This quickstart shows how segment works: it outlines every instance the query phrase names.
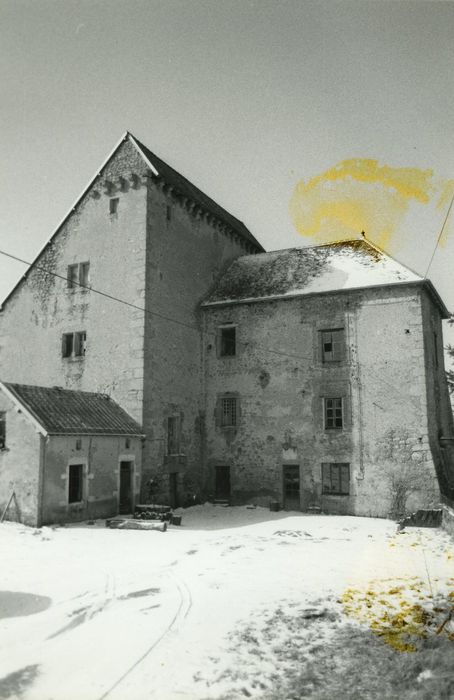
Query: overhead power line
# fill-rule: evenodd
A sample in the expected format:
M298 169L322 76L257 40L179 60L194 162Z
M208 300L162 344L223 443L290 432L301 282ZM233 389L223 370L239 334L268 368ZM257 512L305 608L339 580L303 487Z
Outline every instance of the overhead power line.
M201 331L197 326L186 323L172 317L164 315L154 311L149 310L127 301L96 289L88 285L84 285L74 280L71 284L89 290L94 293L131 308L194 330ZM414 397L410 397L403 392L398 390L387 382L369 367L368 370L374 374L376 380L389 389L384 392L388 399L395 402L396 400L395 396L401 396L404 400L414 404ZM274 355L278 355L294 359L313 361L313 356L290 353L280 350L274 349L261 345L261 350ZM67 282L67 277L54 272L43 267L35 264L34 268L44 273ZM0 254L29 266L31 267L32 263L0 249ZM394 394L394 399L389 392L390 388ZM454 200L454 196L451 205L452 206Z
M160 318L198 331L199 329L195 326L165 315L158 312L149 310L127 301L123 299L119 298L97 289L89 285L85 285L75 281L71 281L73 285L83 288L116 302L140 311ZM34 264L34 269L36 269L48 275L67 281L67 277L64 276L49 270L41 266ZM27 261L0 249L0 254L27 265L31 267L33 263Z
M425 280L431 266L437 249L439 244L447 222L454 202L454 193L453 195L443 223L438 237L431 257L427 268L424 277Z

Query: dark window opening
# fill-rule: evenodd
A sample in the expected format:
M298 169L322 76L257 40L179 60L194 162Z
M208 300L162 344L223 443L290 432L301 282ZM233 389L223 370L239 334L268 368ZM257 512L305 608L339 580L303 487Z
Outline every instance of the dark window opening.
M109 211L111 215L116 214L118 213L119 198L111 198L109 201Z
M0 449L4 449L6 445L6 413L4 412L0 412Z
M74 356L84 356L86 351L86 332L77 332L73 335L75 336L74 341Z
M77 503L83 500L83 464L75 464L69 466L69 473L68 496L68 503Z
M324 363L333 362L339 362L343 360L344 356L344 329L334 329L332 330L327 330L321 331L322 355L322 360Z
M324 398L325 429L343 429L343 409L342 398Z
M76 450L81 450L82 445L82 441L79 437L79 439L76 439Z
M78 280L78 268L79 268L78 264L73 264L68 266L67 271L67 287L70 288L74 288L77 286Z
M237 399L232 397L226 397L221 399L220 406L221 409L220 424L223 427L233 427L237 425Z
M171 455L180 454L180 421L179 416L170 416L167 420L167 454Z
M80 287L87 287L89 284L89 272L90 262L83 262L69 265L67 269L67 287L70 289L74 289Z
M125 440L125 448L128 449L130 448L130 439L128 436Z
M79 357L83 357L86 353L86 341L87 335L85 331L80 331L82 332L68 333L63 334L62 339L62 358Z
M73 351L73 339L74 333L65 333L62 337L62 357L66 358L71 356Z
M439 364L438 357L438 338L436 333L434 331L433 335L434 349L434 356L435 368L438 368Z
M166 210L166 219L169 223L171 220L171 206L167 205Z
M236 356L236 329L235 325L230 327L225 327L220 329L220 356Z
M322 463L322 494L327 495L350 495L350 465L347 463Z

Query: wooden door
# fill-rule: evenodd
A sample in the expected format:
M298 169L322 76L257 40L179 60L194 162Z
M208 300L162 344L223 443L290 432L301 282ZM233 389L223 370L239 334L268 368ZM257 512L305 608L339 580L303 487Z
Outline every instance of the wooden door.
M300 497L300 470L299 465L283 465L283 480L284 510L301 510Z
M231 495L230 472L230 466L216 466L215 491L215 496L216 500L229 500Z
M127 514L131 513L133 509L132 496L132 462L127 461L125 462L120 462L120 480L119 503L119 514Z

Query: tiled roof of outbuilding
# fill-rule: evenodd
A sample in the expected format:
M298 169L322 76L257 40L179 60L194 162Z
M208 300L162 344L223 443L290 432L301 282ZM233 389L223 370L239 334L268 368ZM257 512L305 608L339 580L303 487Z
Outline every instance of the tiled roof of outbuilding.
M423 278L395 260L364 239L355 239L312 247L294 248L241 257L235 260L216 285L205 304L214 304L312 294L358 288L414 282L422 282Z
M143 432L141 426L126 413L121 407L105 394L80 391L69 390L58 387L45 387L30 385L25 385L5 382L3 386L12 394L49 434L92 434L141 436Z

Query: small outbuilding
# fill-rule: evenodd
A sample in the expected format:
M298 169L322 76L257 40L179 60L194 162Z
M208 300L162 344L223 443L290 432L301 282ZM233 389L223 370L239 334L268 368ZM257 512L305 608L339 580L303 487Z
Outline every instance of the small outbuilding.
M0 382L0 517L9 504L5 519L13 519L29 525L40 526L44 524L74 522L132 512L140 491L143 433L142 427L106 394L69 390L58 387L46 387Z

